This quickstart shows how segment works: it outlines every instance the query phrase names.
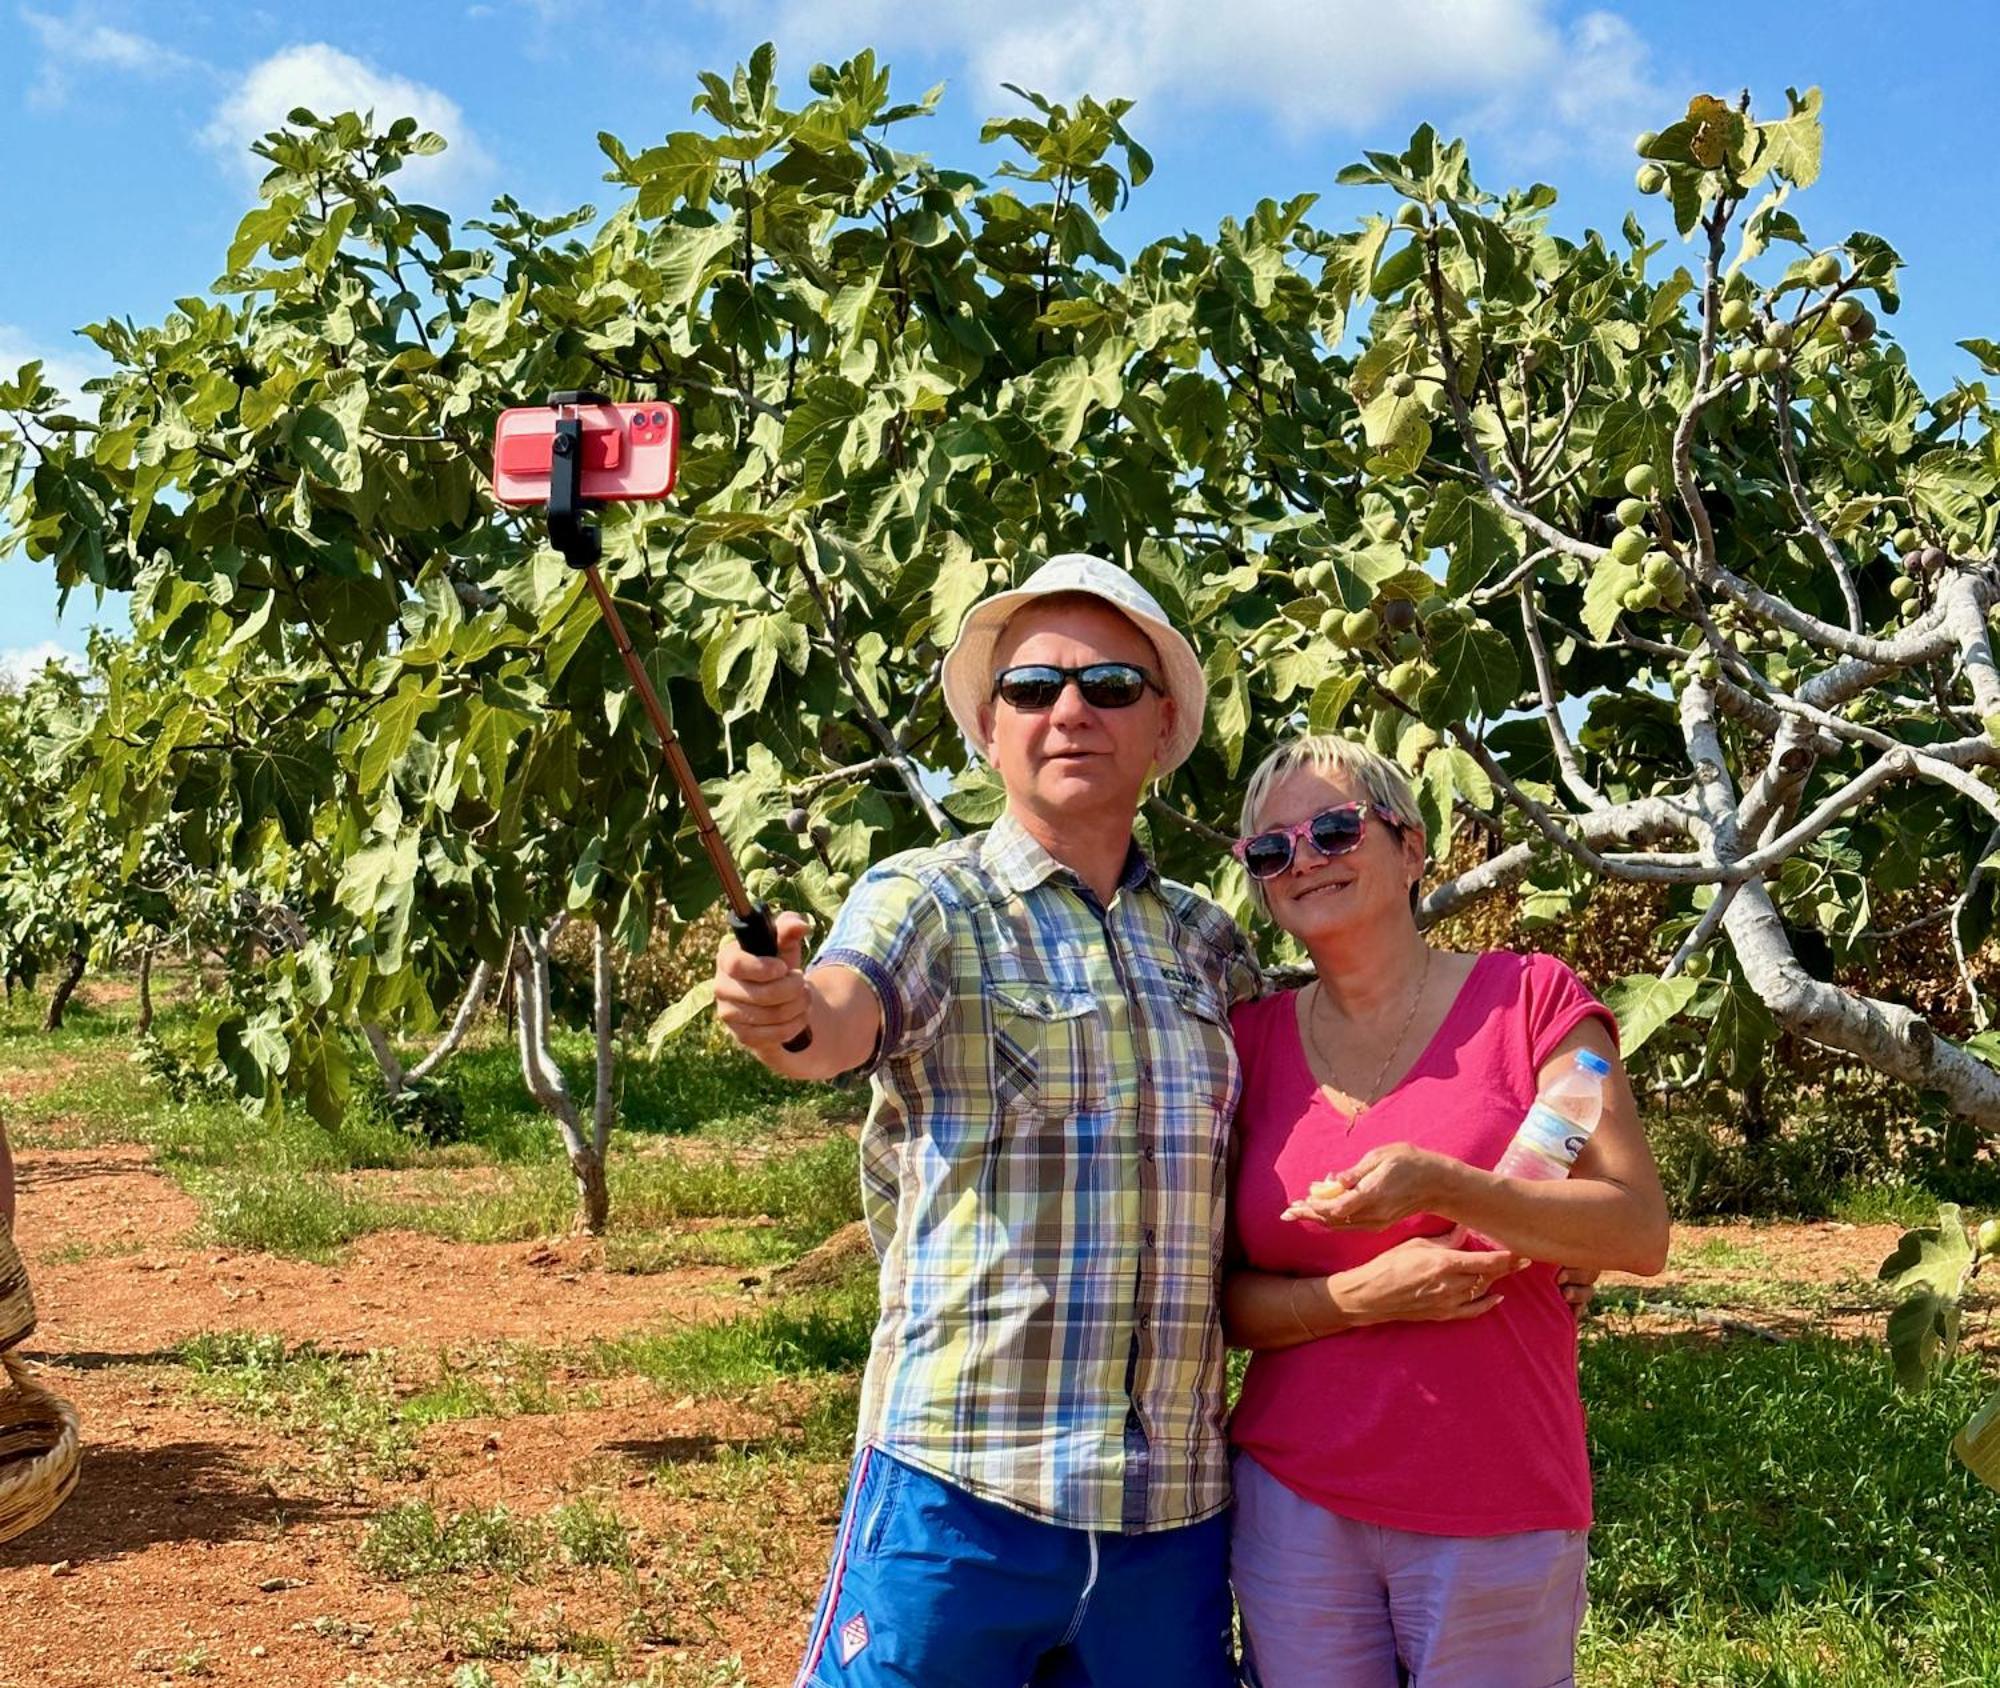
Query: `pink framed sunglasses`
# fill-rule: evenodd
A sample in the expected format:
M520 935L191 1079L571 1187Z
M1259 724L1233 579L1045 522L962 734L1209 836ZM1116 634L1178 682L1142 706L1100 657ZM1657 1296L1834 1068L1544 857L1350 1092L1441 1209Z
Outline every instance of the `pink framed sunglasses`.
M1330 858L1352 852L1364 840L1368 815L1372 813L1394 829L1398 824L1393 814L1379 805L1357 801L1331 807L1293 825L1266 830L1234 841L1230 849L1251 877L1260 881L1275 878L1293 865L1299 840L1308 841L1321 856Z

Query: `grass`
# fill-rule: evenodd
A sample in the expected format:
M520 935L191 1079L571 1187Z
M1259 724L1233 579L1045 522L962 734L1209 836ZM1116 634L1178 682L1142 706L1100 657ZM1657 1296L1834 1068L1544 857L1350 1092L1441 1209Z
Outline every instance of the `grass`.
M1637 1688L1637 1684L1819 1684L1829 1688L2000 1682L2000 1638L1987 1617L2000 1597L2000 1568L1989 1548L2000 1522L2000 1500L1948 1459L1945 1445L1993 1381L1964 1363L1921 1398L1896 1394L1878 1346L1820 1340L1784 1345L1598 1334L1583 1347L1583 1391L1589 1404L1599 1523L1593 1537L1592 1605L1579 1681L1597 1688Z

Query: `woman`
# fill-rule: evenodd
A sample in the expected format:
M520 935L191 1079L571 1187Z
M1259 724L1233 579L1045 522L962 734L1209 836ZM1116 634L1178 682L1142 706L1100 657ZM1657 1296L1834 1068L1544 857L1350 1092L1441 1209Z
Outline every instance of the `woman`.
M1322 735L1281 746L1251 778L1238 846L1261 907L1311 955L1312 982L1240 1007L1234 1019L1245 1079L1231 1208L1235 1263L1224 1285L1224 1318L1231 1341L1254 1352L1232 1428L1237 1466L1231 1566L1253 1680L1266 1688L1556 1688L1570 1682L1583 1603L1590 1493L1573 1319L1550 1263L1651 1274L1663 1267L1669 1232L1664 1197L1617 1054L1615 1022L1560 961L1499 951L1462 955L1427 945L1414 919L1426 839L1408 783L1396 764L1346 740ZM1601 1123L1566 1181L1502 1180L1491 1171L1538 1092L1585 1049L1610 1063Z

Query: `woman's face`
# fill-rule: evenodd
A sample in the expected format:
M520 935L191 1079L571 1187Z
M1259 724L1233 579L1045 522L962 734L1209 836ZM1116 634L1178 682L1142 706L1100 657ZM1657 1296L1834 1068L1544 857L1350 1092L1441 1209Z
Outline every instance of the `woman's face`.
M1297 839L1292 863L1283 873L1262 883L1274 919L1281 928L1304 941L1356 934L1410 921L1409 888L1421 877L1423 862L1421 834L1401 833L1370 809L1361 845L1333 858L1320 855L1308 838ZM1255 831L1303 823L1324 809L1366 799L1366 794L1334 777L1305 767L1291 772L1272 789L1257 819Z

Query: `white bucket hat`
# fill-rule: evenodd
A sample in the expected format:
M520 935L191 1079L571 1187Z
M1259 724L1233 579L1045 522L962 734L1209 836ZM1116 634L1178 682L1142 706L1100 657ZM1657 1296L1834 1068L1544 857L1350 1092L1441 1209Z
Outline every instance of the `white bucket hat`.
M989 748L979 728L979 708L990 699L993 681L993 654L999 635L1011 616L1037 597L1080 592L1100 599L1132 621L1152 641L1164 671L1160 678L1176 705L1174 730L1159 759L1161 773L1177 767L1192 751L1202 734L1207 690L1203 669L1187 639L1171 625L1158 602L1125 570L1088 554L1070 553L1053 556L1020 586L988 597L970 609L941 668L945 701L968 742L984 756Z

